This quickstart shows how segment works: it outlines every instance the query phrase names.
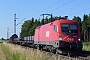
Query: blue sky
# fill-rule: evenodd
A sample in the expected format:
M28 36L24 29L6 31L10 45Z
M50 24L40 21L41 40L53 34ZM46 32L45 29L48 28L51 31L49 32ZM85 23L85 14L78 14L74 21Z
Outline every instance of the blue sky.
M25 20L21 23L24 23L24 21L32 18L33 17L37 19L39 18L43 18L40 16L40 14L45 13L52 13L54 17L55 16L63 16L68 15L70 20L71 18L72 20L73 16L80 16L82 18L84 14L90 14L90 0L0 0L0 38L7 38L7 27L9 27L9 38L14 32L14 15L16 12L16 17L18 18L16 23L18 23L25 18ZM16 34L19 35L21 29L21 25L23 24L19 24L17 27Z

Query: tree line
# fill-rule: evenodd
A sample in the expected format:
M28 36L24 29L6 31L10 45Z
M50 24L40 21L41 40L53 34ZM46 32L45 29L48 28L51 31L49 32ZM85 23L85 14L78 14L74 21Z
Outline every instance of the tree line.
M47 23L52 22L56 20L61 18L61 16L56 16L54 17L50 18L52 17L48 18L47 17L44 19L39 20L41 19L34 19L34 18L24 21L23 26L22 24L20 36L22 38L26 36L34 36L35 28L38 26L40 26ZM81 36L82 40L86 40L89 41L88 38L89 40L88 31L88 27L90 27L90 14L86 15L88 14L84 14L82 20L79 16L75 16L71 19L74 20L77 22L78 22L79 26L80 24Z

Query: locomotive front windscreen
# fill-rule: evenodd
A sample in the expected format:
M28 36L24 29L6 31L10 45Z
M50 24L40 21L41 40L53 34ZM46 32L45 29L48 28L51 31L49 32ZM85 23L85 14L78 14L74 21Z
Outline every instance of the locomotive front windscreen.
M76 24L61 24L62 33L65 34L77 34L78 33L78 29Z

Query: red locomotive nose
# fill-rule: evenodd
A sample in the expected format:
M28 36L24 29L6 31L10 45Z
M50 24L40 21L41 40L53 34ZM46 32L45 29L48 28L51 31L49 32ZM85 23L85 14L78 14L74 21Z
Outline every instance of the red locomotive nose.
M77 42L78 41L78 37L74 35L67 35L69 36L65 35L67 36L63 35L63 41L68 42Z

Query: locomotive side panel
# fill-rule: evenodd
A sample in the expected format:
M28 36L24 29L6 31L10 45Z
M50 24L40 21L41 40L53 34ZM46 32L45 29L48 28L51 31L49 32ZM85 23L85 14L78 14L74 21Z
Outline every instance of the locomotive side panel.
M47 45L55 41L55 40L58 40L58 33L54 31L54 25L57 26L57 23L53 22L44 25L46 25L40 26L40 28L36 28L36 30L35 29L34 42L37 42L38 44L45 44ZM56 24L56 25L55 25Z

